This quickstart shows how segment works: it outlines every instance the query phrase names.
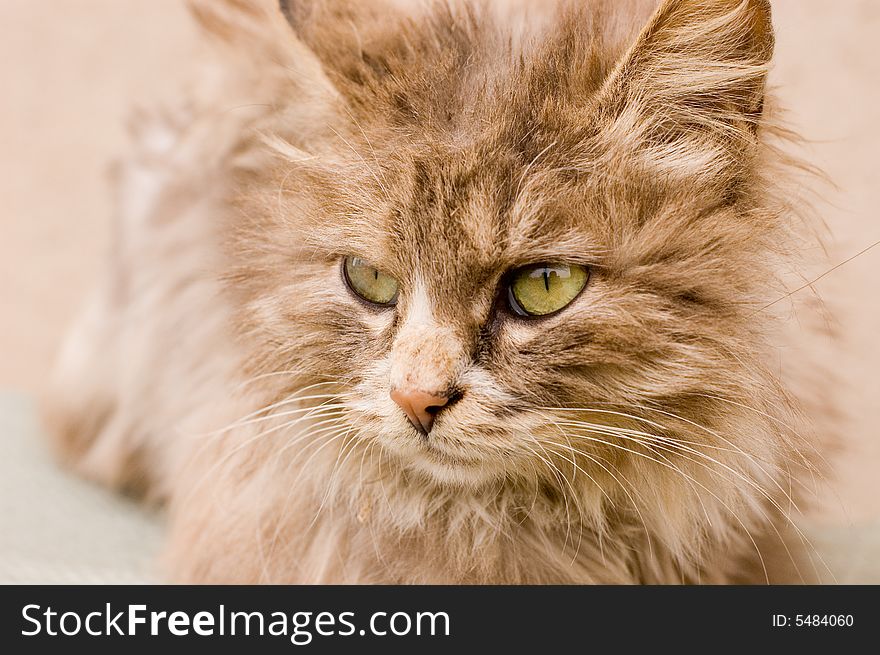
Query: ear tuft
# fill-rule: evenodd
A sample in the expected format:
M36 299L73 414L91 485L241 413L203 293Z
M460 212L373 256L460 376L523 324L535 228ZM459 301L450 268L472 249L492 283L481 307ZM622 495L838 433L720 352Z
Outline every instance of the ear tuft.
M615 134L628 136L628 142L663 164L682 170L686 160L709 171L741 160L752 148L763 114L766 78L775 43L768 0L664 0L638 38L605 82L597 98L598 108Z
M291 2L288 0L279 0L280 9L283 15L286 17L289 22L293 23L294 19L292 11Z
M774 41L769 2L762 0L665 0L658 9L622 62L610 84L620 90L626 86L631 92L637 87L654 90L666 99L701 100L705 106L716 100L723 104L734 102L746 114L760 105L768 65L773 53Z
M303 23L307 17L307 9L300 0L279 0L279 6L282 13L288 22L295 31L299 31Z
M394 23L397 14L383 0L366 2L355 0L280 0L279 8L299 40L307 46L318 57L328 74L357 78L363 65L365 49L380 49L389 22Z

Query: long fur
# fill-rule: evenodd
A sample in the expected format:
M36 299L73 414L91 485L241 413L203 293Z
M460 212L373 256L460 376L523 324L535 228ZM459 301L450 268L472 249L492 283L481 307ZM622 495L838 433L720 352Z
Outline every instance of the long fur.
M762 0L519 3L501 11L490 2L408 3L401 2L193 0L195 16L226 45L223 85L193 110L155 119L140 130L140 152L120 170L119 230L112 269L64 352L47 414L61 453L84 474L169 505L171 530L166 560L170 579L183 582L626 583L719 582L764 577L759 541L783 531L814 449L785 390L768 366L770 311L780 273L798 237L765 80L774 46L769 4ZM591 267L590 286L570 307L552 317L526 322L504 310L501 290L508 270L539 261L567 261ZM446 380L460 400L440 414L428 439L420 438L388 396L391 377ZM347 290L338 263L347 255L362 256L401 282L400 302L392 311L368 307Z

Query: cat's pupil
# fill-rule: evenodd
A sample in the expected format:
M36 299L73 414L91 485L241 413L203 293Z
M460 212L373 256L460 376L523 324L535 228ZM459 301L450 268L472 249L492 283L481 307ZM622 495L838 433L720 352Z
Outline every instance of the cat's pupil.
M544 282L545 286L545 290L549 292L550 282L549 283L550 275L550 270L546 268L545 268L543 272Z

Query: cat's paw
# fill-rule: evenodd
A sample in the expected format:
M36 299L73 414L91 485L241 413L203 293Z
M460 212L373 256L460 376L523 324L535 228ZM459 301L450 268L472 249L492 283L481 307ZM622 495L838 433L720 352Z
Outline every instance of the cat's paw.
M139 495L143 494L147 487L138 440L133 437L131 426L125 424L124 417L119 411L121 381L117 355L118 339L114 332L119 320L111 293L102 288L93 297L65 340L46 389L41 395L40 414L51 446L59 460L67 467L96 482Z

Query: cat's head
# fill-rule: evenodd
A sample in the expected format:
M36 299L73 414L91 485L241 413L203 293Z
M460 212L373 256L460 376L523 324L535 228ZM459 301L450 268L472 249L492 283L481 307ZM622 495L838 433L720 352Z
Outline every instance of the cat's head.
M582 471L611 490L616 471L689 467L692 477L707 478L692 461L706 454L744 471L779 446L768 438L768 383L756 309L772 273L768 264L784 221L768 180L764 136L765 77L774 44L766 0L668 0L640 14L618 2L566 3L513 30L503 13L465 3L427 5L405 15L383 2L291 0L280 4L294 32L286 34L292 54L280 71L272 112L255 128L271 158L241 168L232 285L244 300L244 332L253 349L253 374L278 373L278 398L293 393L325 405L323 434L373 445L404 469L433 483L479 485L504 479L543 477L553 486L555 470Z

